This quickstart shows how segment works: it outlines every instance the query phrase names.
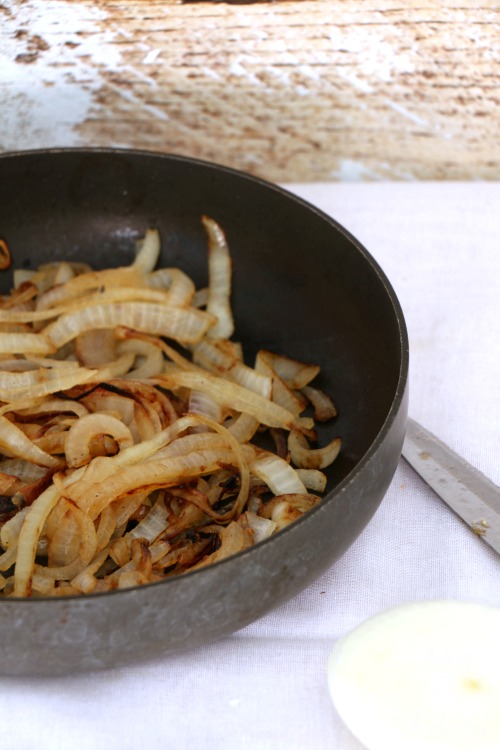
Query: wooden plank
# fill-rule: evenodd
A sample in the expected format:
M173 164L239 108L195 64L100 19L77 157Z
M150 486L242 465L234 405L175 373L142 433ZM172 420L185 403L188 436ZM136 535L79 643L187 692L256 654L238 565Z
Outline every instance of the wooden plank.
M203 2L182 3L164 0L3 0L0 5L0 146L1 150L58 145L116 145L182 153L227 164L278 181L408 179L500 179L500 152L498 141L500 102L500 6L491 0L406 1L386 0L305 0L247 3Z

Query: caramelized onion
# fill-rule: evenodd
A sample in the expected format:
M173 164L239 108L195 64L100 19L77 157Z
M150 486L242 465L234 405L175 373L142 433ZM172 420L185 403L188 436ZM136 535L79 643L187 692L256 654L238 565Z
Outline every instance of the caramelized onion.
M108 435L112 436L120 448L129 447L134 443L130 430L122 421L110 415L100 414L87 414L74 423L65 436L64 448L68 467L79 467L89 462L93 457L89 449L92 439L100 435Z
M261 349L252 366L246 362L241 344L230 339L235 329L231 303L232 262L225 234L214 220L203 216L208 246L208 288L197 291L191 278L178 268L156 268L161 246L158 231L148 230L130 266L93 272L87 265L67 262L46 264L35 271L15 274L16 288L1 301L0 320L0 492L5 501L0 518L0 596L73 596L141 585L211 565L265 540L315 507L326 487L325 468L338 456L340 438L318 449L308 442L317 440L316 422L333 418L336 412L330 397L311 384L320 368Z

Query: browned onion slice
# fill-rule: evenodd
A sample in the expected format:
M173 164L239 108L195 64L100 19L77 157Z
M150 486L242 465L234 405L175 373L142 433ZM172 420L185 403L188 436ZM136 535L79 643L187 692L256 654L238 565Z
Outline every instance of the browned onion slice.
M232 262L224 231L212 218L202 217L208 240L208 288L197 291L192 280L179 268L154 269L161 249L158 231L148 229L131 266L98 271L74 262L49 263L32 272L15 271L15 290L0 300L0 492L7 502L0 518L0 596L67 596L141 585L209 565L265 540L315 506L327 484L323 469L338 456L339 438L318 449L307 442L317 440L316 422L336 416L332 400L311 383L320 368L263 349L257 354L254 366L246 362L240 342L229 340L235 328L231 306ZM274 444L274 451L263 449L261 439Z

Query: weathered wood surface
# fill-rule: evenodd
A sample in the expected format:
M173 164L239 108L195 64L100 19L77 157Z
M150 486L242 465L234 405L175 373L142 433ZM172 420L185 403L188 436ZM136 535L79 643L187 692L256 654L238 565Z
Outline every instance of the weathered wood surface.
M153 0L0 0L0 149L84 145L114 145L183 153L241 168L276 181L402 179L500 179L500 5L497 0L404 0L306 0L247 3L203 2L188 3Z

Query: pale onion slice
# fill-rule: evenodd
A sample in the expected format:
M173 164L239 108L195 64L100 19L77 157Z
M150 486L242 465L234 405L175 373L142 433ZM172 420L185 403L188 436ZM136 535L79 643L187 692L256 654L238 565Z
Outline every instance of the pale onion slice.
M151 543L157 539L168 524L168 520L169 512L162 501L158 500L144 519L135 527L122 538L131 540L136 539L143 539Z
M208 288L203 288L196 291L191 301L191 306L198 308L206 307L208 299Z
M275 530L278 531L286 527L298 519L307 511L316 505L319 499L317 496L298 494L293 494L281 495L266 503L259 511L259 516L272 520L275 524Z
M134 404L134 420L130 426L132 434L134 438L134 442L143 441L147 441L155 437L161 431L162 427L159 417L157 413L152 406L145 401L139 401Z
M0 353L33 354L47 355L56 351L57 347L45 335L36 333L12 333L0 332Z
M189 412L191 413L203 415L219 423L222 421L222 409L220 404L213 398L210 395L192 388L189 397ZM205 427L201 427L198 429L208 429Z
M196 366L188 359L182 355L159 337L151 336L145 333L122 326L116 327L116 335L119 340L138 339L151 343L157 347L172 362L164 364L168 367L171 363L175 363L180 368L189 370L196 369Z
M54 276L53 282L54 286L65 284L67 282L75 276L75 272L70 263L61 260L58 264L56 272Z
M35 596L39 595L47 597L54 595L55 589L55 582L47 577L39 574L35 572L32 578L32 591Z
M17 548L18 540L19 536L24 520L29 508L24 508L3 524L0 531L0 542L4 550L7 550Z
M215 552L205 557L198 563L192 566L189 570L196 570L213 564L221 560L234 555L252 545L252 538L250 534L244 530L239 523L233 521L226 527L216 527L218 532L221 544Z
M87 294L83 293L76 297L67 295L64 287L59 289L61 298L65 294L66 299L62 299L58 305L45 309L27 310L29 309L0 310L0 322L13 323L42 323L63 314L73 313L90 306L107 303L136 301L149 302L172 305L176 305L175 299L169 294L163 292L141 287L123 287L104 289Z
M39 297L37 301L37 310L43 310L63 304L67 300L73 300L90 290L101 289L112 289L120 287L138 288L147 286L144 279L144 275L139 269L132 267L113 268L99 271L90 271L76 276L63 286L50 289L47 293Z
M25 269L14 269L13 274L13 285L16 290L23 284L27 282L31 282L36 272L31 270Z
M243 348L241 342L234 341L227 339L220 339L214 342L213 342L218 349L231 357L235 361L244 362L244 355Z
M98 387L91 392L83 397L80 402L91 412L103 412L112 414L120 418L123 423L130 426L134 418L134 400L125 394L111 392L107 389Z
M226 436L211 432L195 432L178 437L163 448L152 455L148 460L161 460L175 456L179 456L188 455L194 451L205 450L215 450L228 447L229 442Z
M258 372L265 374L271 378L272 382L272 400L282 406L292 413L297 416L307 407L307 401L301 395L288 386L285 382L272 367L267 356L267 352L259 351L256 356L255 367Z
M271 427L283 427L289 430L297 426L297 420L291 413L277 404L242 386L209 373L205 374L197 371L178 371L174 373L166 373L156 379L159 384L163 384L168 388L175 389L180 387L195 388L206 393L226 407L252 415L260 422Z
M136 338L131 338L119 344L117 348L117 354L132 353L137 358L139 358L139 363L136 362L135 367L123 376L127 379L145 379L160 374L163 368L164 359L162 351L152 343L147 341Z
M0 376L5 372L14 373L23 373L29 371L37 370L39 366L32 359L22 358L17 358L15 359L1 359L0 361L1 365ZM1 384L0 387L4 387Z
M90 381L96 375L96 370L91 370L81 367L79 368L63 368L56 371L44 371L52 373L50 377L44 378L44 372L40 372L39 381L29 384L2 389L2 400L9 402L12 405L2 407L2 412L11 411L14 403L19 402L21 408L21 402L25 400L29 404L45 396L69 389L73 387ZM19 375L27 375L31 373L19 373Z
M234 331L234 323L230 300L231 290L231 284L232 264L229 250L223 230L213 219L203 215L202 221L208 236L208 263L209 277L208 296L206 310L217 318L217 322L206 334L211 338L230 338Z
M210 341L205 339L193 348L193 362L214 373L219 374L270 400L272 391L272 378L268 375L253 369L241 362L234 352L230 352Z
M242 413L227 426L228 431L241 443L247 443L253 438L260 426L259 421L254 417L248 414Z
M29 483L41 479L46 473L46 468L38 466L31 462L24 459L16 458L2 460L0 463L0 471L15 476L24 483Z
M18 550L14 575L13 596L31 596L35 559L40 535L51 513L59 503L61 495L61 489L74 483L80 479L84 473L84 469L77 469L63 480L54 477L54 482L35 499L32 505L28 508L19 533L18 544ZM78 559L71 568L67 567L64 571L56 570L62 575L76 575L81 565ZM85 519L86 532L82 538L86 543L89 539L90 527ZM89 548L87 543L86 550L88 554ZM91 527L95 529L92 522Z
M314 469L301 469L299 468L296 470L299 477L307 489L322 493L326 489L327 479L326 475L321 471Z
M38 539L44 524L49 514L59 500L60 494L56 486L52 484L40 495L29 508L19 533L18 550L14 575L14 584L13 595L20 597L30 596L33 571Z
M37 297L35 310L36 316L30 320L44 320L49 319L58 313L53 311L63 305L69 300L73 302L84 294L84 290L80 291L74 290L65 285L63 286L51 286Z
M96 367L115 360L116 354L116 348L117 340L115 334L115 329L92 329L84 332L76 337L75 344L76 354L80 363L87 367Z
M66 510L51 537L48 547L48 567L64 566L72 562L78 555L80 544L79 536L80 524L73 507L66 503Z
M64 446L67 465L72 468L81 466L89 462L92 458L89 448L91 441L98 436L110 435L116 442L120 450L134 444L130 429L120 420L114 417L97 413L81 416L70 428L66 433Z
M114 379L111 383L112 386L117 388L150 410L155 412L158 418L158 431L169 425L178 419L178 415L169 397L149 383L143 380L139 381L124 379Z
M41 368L58 370L66 370L79 367L79 363L74 359L59 359L44 357L39 357L30 355L26 355L27 361Z
M294 430L289 433L288 444L292 462L298 467L304 469L324 469L333 463L337 457L339 453L341 445L341 438L334 439L324 447L314 449L310 448L305 437L297 431Z
M110 551L106 549L95 557L93 561L76 575L71 582L72 587L77 591L75 592L89 593L94 590L94 589L97 584L96 574L106 560Z
M168 526L169 510L165 508L163 501L160 498L151 509L145 518L131 530L111 544L110 549L110 555L115 562L121 566L125 565L130 558L130 552L133 539L140 539L146 541L150 544L156 540Z
M160 237L159 232L155 229L147 229L145 235L137 244L137 253L134 261L132 267L143 273L147 273L152 272L158 261L161 248Z
M268 538L276 531L277 523L273 520L264 518L251 511L246 511L245 515L249 526L253 533L253 540L255 544Z
M354 735L370 750L497 750L500 745L500 608L452 600L412 603L382 612L370 618L336 643L328 662L328 683L332 699L338 713Z
M17 543L7 549L3 554L0 554L0 571L4 572L8 570L15 564L17 555Z
M265 452L260 452L250 463L250 472L264 482L275 495L294 494L307 494L307 490L300 478L295 469L283 459L273 454Z
M142 504L150 504L149 493L146 489L146 491L124 496L119 500L115 502L102 511L100 518L102 519L109 507L111 507L114 518L116 530L127 524L131 517ZM116 532L112 535L116 537Z
M32 309L34 298L37 296L38 292L36 285L28 281L22 288L18 288L13 291L12 290L10 295L0 299L0 308L3 310L25 310Z
M61 462L59 459L55 458L39 448L27 437L21 429L11 422L4 416L0 416L0 447L5 454L31 461L37 465L49 468L54 468L60 466Z
M260 350L259 355L280 377L290 388L297 389L301 389L308 385L319 373L320 367L316 365L307 364L267 350Z
M100 515L96 529L97 541L97 551L100 552L107 546L116 528L116 517L114 508L111 506L107 506Z
M114 378L125 377L134 363L135 359L135 354L131 352L124 352L113 361L102 365L98 367L94 370L95 374L88 382L105 382Z
M97 547L97 539L95 526L93 521L86 515L75 509L76 516L80 522L80 530L77 536L79 543L79 554L75 559L66 565L54 566L48 566L34 565L33 573L53 580L67 580L73 578L91 562L95 554Z
M154 581L152 573L152 558L148 546L141 540L134 539L131 544L131 557L130 561L108 576L106 581L100 582L100 584L111 583L111 587L124 588L140 585ZM100 590L98 585L95 590Z
M0 472L0 496L6 496L11 497L14 492L19 488L20 482L18 478L13 475L4 472Z
M51 369L53 368L40 367L33 363L33 366L23 371L13 372L2 368L0 371L0 390L3 399L5 393L13 393L17 391L27 391L38 384L59 379L63 373L59 368ZM71 377L77 373L70 372Z
M182 308L152 303L134 302L95 305L75 312L63 315L44 329L44 335L57 349L82 333L95 328L108 328L120 325L125 326L156 335L165 336L186 344L198 342L213 323L213 317L199 310L192 308ZM6 336L15 334L0 334Z
M57 413L57 414L70 412L79 417L83 416L88 413L88 409L79 401L54 397L48 397L37 404L27 408L15 409L16 414L27 416L37 416L45 414ZM13 404L12 411L14 411Z
M314 409L314 418L316 421L323 422L327 421L337 416L337 410L333 402L328 395L319 389L309 386L305 386L302 390L302 392L310 402Z
M194 283L189 276L179 269L175 268L162 268L150 274L147 278L150 287L168 290L168 300L170 304L182 306L187 305L191 303L196 291Z

